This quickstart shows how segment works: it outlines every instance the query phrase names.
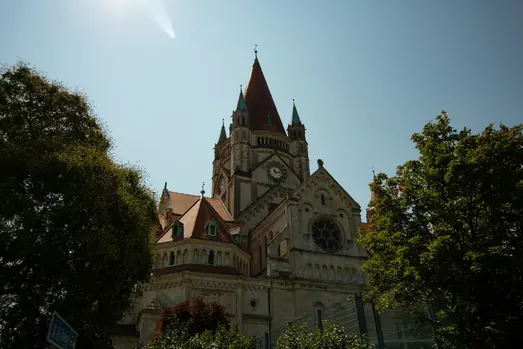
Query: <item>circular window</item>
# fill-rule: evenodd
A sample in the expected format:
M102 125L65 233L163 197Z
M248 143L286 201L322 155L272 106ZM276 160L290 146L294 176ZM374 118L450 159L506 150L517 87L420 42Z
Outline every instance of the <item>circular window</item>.
M339 227L334 221L327 219L318 219L313 223L312 228L312 232L313 238L316 244L322 249L329 252L334 252L338 251L342 247L342 242L341 231Z

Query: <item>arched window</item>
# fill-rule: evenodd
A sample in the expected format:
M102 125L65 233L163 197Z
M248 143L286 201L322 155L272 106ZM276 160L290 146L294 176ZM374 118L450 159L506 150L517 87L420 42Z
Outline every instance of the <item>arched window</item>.
M210 236L216 236L216 223L213 217L209 223L207 229L207 235Z
M213 265L214 263L214 252L212 249L209 253L208 258L208 264Z
M172 238L174 239L177 237L183 236L183 225L181 222L177 221L176 221L173 226L172 231Z
M169 255L169 265L174 265L175 263L175 255L173 251L171 251Z
M263 263L262 246L259 246L259 262L260 270L263 269Z
M269 112L267 116L267 120L269 125L272 125L273 119L273 118L270 112Z
M324 207L325 205L325 198L324 194L321 194L321 202Z

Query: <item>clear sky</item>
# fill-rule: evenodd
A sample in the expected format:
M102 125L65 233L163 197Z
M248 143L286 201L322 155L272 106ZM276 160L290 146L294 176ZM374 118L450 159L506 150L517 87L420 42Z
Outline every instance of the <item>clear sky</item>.
M307 130L312 172L317 168L316 159L323 158L327 169L364 209L368 202L372 170L393 174L397 165L418 156L409 137L444 108L458 129L466 125L478 132L490 123L512 125L523 122L523 1L451 0L426 1L274 0L164 0L166 12L176 33L174 40L149 15L154 12L165 30L166 21L161 18L160 0L147 0L148 8L139 7L131 0L0 0L0 62L11 64L22 58L50 77L87 93L99 116L106 124L115 142L114 155L120 161L140 165L148 174L148 184L158 195L167 180L169 190L197 194L204 180L210 193L213 153L223 117L228 123L237 99L240 84L246 85L254 58L253 47L258 44L260 61L284 125L290 123L293 97Z

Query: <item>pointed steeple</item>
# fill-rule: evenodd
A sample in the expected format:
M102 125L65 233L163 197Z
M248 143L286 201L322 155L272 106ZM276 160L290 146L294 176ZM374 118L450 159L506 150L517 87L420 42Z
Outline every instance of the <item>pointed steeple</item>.
M245 93L245 98L246 106L250 116L251 129L254 131L259 130L274 132L286 135L284 128L270 91L259 62L256 50L256 56L252 68L248 84Z
M246 101L245 103L244 95L242 90L242 86L240 86L240 92L237 105L237 110L247 110Z
M219 138L218 143L220 143L226 140L227 138L227 137L224 125L224 121L222 118L222 125Z
M292 124L295 125L301 125L301 121L298 113L296 108L294 99L293 98L293 103L292 120Z

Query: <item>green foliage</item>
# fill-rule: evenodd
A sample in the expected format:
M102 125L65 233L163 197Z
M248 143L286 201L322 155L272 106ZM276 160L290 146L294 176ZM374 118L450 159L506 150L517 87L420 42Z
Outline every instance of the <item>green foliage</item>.
M247 349L251 348L251 340L240 332L236 328L230 329L226 326L219 326L215 331L207 330L199 334L189 335L186 327L176 328L169 328L152 341L147 347L147 349L207 349L212 348L243 349Z
M171 329L179 329L183 328L185 333L190 337L204 332L208 330L213 334L220 326L228 329L228 320L225 308L214 301L205 304L203 297L194 297L191 302L185 300L173 307L164 307L159 320L157 322L156 327L151 336L153 342L157 337Z
M136 284L148 280L151 269L150 234L154 228L156 205L153 196L145 186L138 170L117 164L109 156L110 142L83 95L69 91L58 83L51 82L22 63L1 72L0 80L0 221L0 348L26 348L43 347L51 312L56 311L80 333L78 348L108 345L107 328L120 319L131 304L131 294Z
M354 334L347 334L340 326L323 321L323 333L318 328L308 332L306 324L293 324L279 337L276 345L276 349L373 349L374 345L370 344L366 337Z
M523 323L523 243L522 234L523 212L523 125L510 128L503 125L497 130L491 125L478 135L465 128L458 132L451 127L448 116L443 112L435 121L424 126L423 132L414 134L412 138L420 154L419 159L410 161L398 167L396 175L389 178L384 174L377 175L371 188L375 194L370 230L362 231L359 241L372 255L363 268L369 275L369 297L373 299L381 310L400 307L413 307L419 302L430 302L435 308L439 323L438 335L441 347L478 348L504 348L519 341L519 333Z

